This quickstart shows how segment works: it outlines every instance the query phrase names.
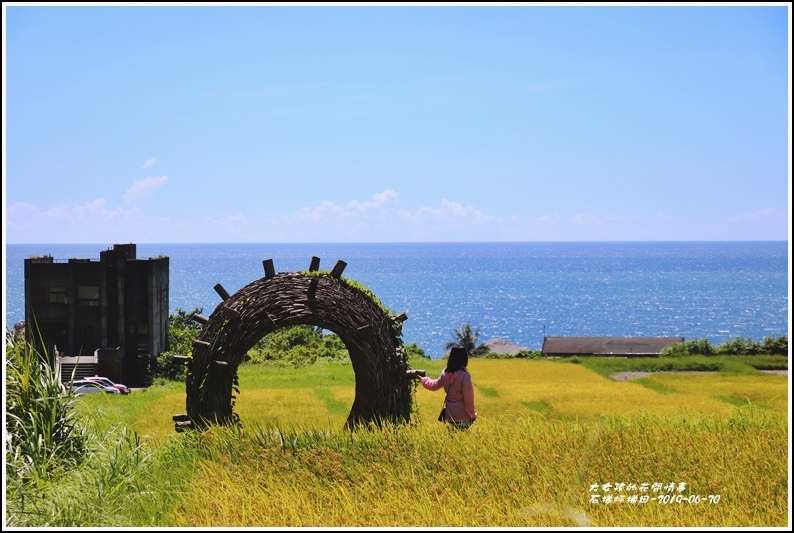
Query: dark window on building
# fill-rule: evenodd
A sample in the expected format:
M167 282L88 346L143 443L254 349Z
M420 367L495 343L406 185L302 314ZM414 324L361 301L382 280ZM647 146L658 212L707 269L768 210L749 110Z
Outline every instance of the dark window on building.
M67 304L66 293L66 287L49 287L48 300L50 304Z
M81 306L88 306L90 307L99 306L99 285L79 285L77 288L77 303Z

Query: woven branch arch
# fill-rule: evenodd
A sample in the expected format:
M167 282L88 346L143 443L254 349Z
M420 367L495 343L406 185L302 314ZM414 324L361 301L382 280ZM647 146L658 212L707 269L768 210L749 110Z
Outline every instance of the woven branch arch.
M408 365L401 334L405 314L394 316L382 308L373 296L341 277L346 263L340 260L331 272L319 270L319 258L313 257L308 272L275 273L272 260L263 261L265 275L230 296L219 283L215 289L223 300L209 317L195 316L195 320L203 324L202 332L194 342L192 357L187 358L186 401L187 413L173 416L178 431L191 427L201 427L211 423L239 423L239 417L233 412L236 371L244 356L260 339L279 328L297 325L311 325L332 331L338 335L348 350L355 375L355 398L345 425L351 428L362 423L387 421L408 421L411 409L413 387L406 375Z

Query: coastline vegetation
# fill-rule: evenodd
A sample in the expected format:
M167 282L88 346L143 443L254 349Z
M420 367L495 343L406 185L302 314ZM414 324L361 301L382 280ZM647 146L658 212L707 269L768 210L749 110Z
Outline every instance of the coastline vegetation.
M242 427L212 427L206 431L176 433L170 415L185 411L185 387L177 375L161 374L151 386L126 396L97 394L78 397L52 392L53 370L24 342L8 343L6 353L7 429L12 445L6 447L6 525L14 527L602 527L780 527L788 525L788 377L760 371L788 368L788 356L758 352L680 354L634 359L591 357L543 359L532 353L501 358L486 355L469 359L480 417L468 432L453 432L435 420L443 398L421 388L416 390L411 424L352 431L342 429L355 394L355 374L344 349L333 336L310 326L275 331L255 347L238 370L240 391L236 405ZM429 359L419 346L406 346L411 366L438 375L445 361ZM174 350L189 349L192 333L174 328ZM620 371L654 371L654 375L620 382L610 377ZM51 451L38 456L24 447L38 441ZM74 449L57 446L65 424ZM38 374L41 385L36 391L20 386ZM27 419L47 418L59 423L18 425ZM188 312L171 320L192 329Z

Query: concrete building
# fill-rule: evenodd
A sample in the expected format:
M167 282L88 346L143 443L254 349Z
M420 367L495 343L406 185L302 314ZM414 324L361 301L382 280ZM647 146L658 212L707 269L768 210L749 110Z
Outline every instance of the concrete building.
M101 252L99 261L86 259L70 259L66 262L56 262L52 256L32 257L25 260L25 328L28 341L47 351L65 382L75 369L75 378L98 374L131 386L147 385L154 359L167 348L169 311L169 258L137 259L135 244L116 244L110 249Z

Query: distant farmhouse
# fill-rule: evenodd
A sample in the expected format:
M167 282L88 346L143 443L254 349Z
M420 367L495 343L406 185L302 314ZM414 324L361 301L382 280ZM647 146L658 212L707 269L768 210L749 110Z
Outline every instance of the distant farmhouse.
M76 365L75 378L98 374L131 386L141 386L147 384L152 366L159 354L167 349L169 310L169 258L137 259L135 244L115 244L113 248L101 252L99 261L84 259L70 259L66 262L57 262L50 256L25 258L25 328L27 340L49 354L64 381L69 380Z
M645 357L654 356L659 356L663 349L671 345L684 342L684 337L545 337L541 351L542 355L562 357L571 356L611 356L624 357L641 356Z

